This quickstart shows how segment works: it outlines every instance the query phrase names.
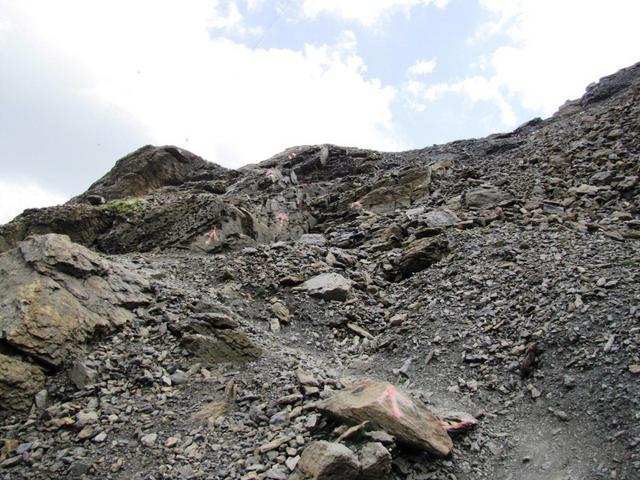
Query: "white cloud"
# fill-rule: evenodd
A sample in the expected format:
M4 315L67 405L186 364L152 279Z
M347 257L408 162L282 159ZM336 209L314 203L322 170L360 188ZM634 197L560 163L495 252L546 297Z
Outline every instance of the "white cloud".
M411 98L410 104L416 111L423 111L426 107L425 103L436 101L447 94L463 94L472 102L491 102L495 104L499 111L502 125L510 127L515 126L517 122L517 117L511 106L506 100L501 92L498 84L481 76L476 75L456 82L448 83L440 83L428 85L422 82L413 80L407 83L405 87Z
M444 8L449 2L449 0L304 0L302 7L303 14L307 17L314 18L322 13L329 13L340 17L349 21L356 21L366 26L370 26L376 23L382 17L396 11L403 11L405 15L409 15L412 8L420 6L434 5L439 8Z
M493 15L493 20L481 27L477 38L495 34L504 34L511 42L493 51L490 62L494 72L491 82L501 86L506 93L515 96L524 108L541 111L547 115L553 113L565 100L580 97L587 84L639 60L640 30L637 25L637 20L640 16L640 2L624 0L610 0L606 2L589 0L480 0L481 5Z
M436 60L437 59L433 58L428 60L420 60L416 61L413 65L409 67L407 71L408 75L413 76L417 76L426 75L432 73L436 67Z
M395 96L395 89L365 75L367 66L356 53L357 43L353 32L345 32L335 45L307 45L301 50L279 49L254 49L212 33L210 28L242 28L241 13L229 6L225 11L213 0L142 0L136 1L62 0L55 2L43 0L22 0L18 2L5 2L5 11L18 32L30 32L27 41L35 45L43 58L57 69L67 71L76 81L69 87L78 88L91 100L117 107L143 125L157 144L174 143L226 166L238 166L259 161L286 147L298 144L328 142L387 149L401 148L393 124L390 106Z
M566 100L580 97L588 84L640 60L637 47L640 43L640 30L636 26L640 13L640 2L613 0L606 2L586 0L478 0L493 18L479 27L471 42L474 47L491 36L492 41L502 38L503 43L492 51L484 52L469 66L470 74L461 80L430 85L414 79L403 86L411 107L419 111L425 110L426 104L449 94L463 95L472 102L491 102L499 113L499 120L493 122L492 128L513 127L518 121L516 107L527 109L533 114L551 115Z
M64 196L58 193L49 191L35 183L27 180L6 180L0 179L0 224L6 223L22 212L24 209L49 206L61 204L67 200Z

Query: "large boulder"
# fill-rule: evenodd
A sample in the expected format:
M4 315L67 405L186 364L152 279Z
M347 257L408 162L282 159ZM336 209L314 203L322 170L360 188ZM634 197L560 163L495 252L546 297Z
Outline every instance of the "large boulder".
M353 283L352 281L336 273L323 273L311 278L298 287L294 288L295 291L302 291L306 292L311 296L328 300L345 301L351 291Z
M440 419L431 412L424 404L398 389L393 384L365 379L317 404L318 410L347 422L369 422L374 426L383 430L396 437L398 443L404 444L440 456L447 456L451 452L452 442L446 431L441 424Z
M107 260L89 249L74 243L66 235L49 234L31 237L19 244L17 248L0 255L0 337L12 352L17 352L43 366L55 369L61 368L83 351L85 343L93 337L98 330L108 332L133 318L132 308L147 304L150 300L148 282L144 277L119 264ZM12 372L3 370L0 374L0 381L7 385L16 385L15 389L23 389L10 380ZM38 370L19 364L17 356L12 362L38 380ZM22 402L15 402L14 408L23 406Z

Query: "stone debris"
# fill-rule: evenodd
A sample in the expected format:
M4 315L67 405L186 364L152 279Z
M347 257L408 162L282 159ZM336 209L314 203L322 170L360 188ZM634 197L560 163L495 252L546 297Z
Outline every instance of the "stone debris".
M510 132L404 152L381 152L331 145L298 146L237 170L222 169L176 147L145 147L129 155L85 193L62 206L28 210L0 228L0 478L124 478L246 480L302 478L459 479L526 478L636 478L640 467L640 427L638 423L640 282L639 64L591 85L581 99L567 103L550 119L535 119ZM354 391L364 377L371 379L359 394Z

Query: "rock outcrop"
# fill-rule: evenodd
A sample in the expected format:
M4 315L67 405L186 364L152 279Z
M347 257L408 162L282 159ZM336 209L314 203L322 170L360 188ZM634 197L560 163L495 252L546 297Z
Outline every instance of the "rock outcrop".
M186 182L209 181L223 180L228 171L224 168L206 161L190 152L174 146L155 147L147 145L118 160L112 170L90 186L86 192L70 201L70 203L93 203L90 197L102 197L106 201L144 196L162 187L182 184Z
M27 238L15 249L0 255L0 342L24 357L33 359L35 367L27 364L18 357L13 359L4 384L15 385L17 391L34 393L42 382L39 366L58 370L83 351L85 344L100 332L106 332L122 326L133 318L132 309L150 302L149 284L146 278L85 248L70 241L69 237L55 234ZM15 407L5 386L0 402L5 408ZM16 383L14 372L19 369L29 373L24 376L27 386ZM26 405L23 400L18 407Z

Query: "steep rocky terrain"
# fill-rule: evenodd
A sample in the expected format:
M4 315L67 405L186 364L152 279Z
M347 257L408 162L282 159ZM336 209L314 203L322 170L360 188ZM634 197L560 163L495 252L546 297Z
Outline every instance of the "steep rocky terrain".
M639 479L640 463L640 63L590 85L582 98L565 104L551 119L534 119L513 132L394 154L328 145L296 147L238 171L224 169L176 147L144 147L118 161L114 169L66 205L26 211L0 230L0 479L90 478L335 479L349 478L452 479Z

